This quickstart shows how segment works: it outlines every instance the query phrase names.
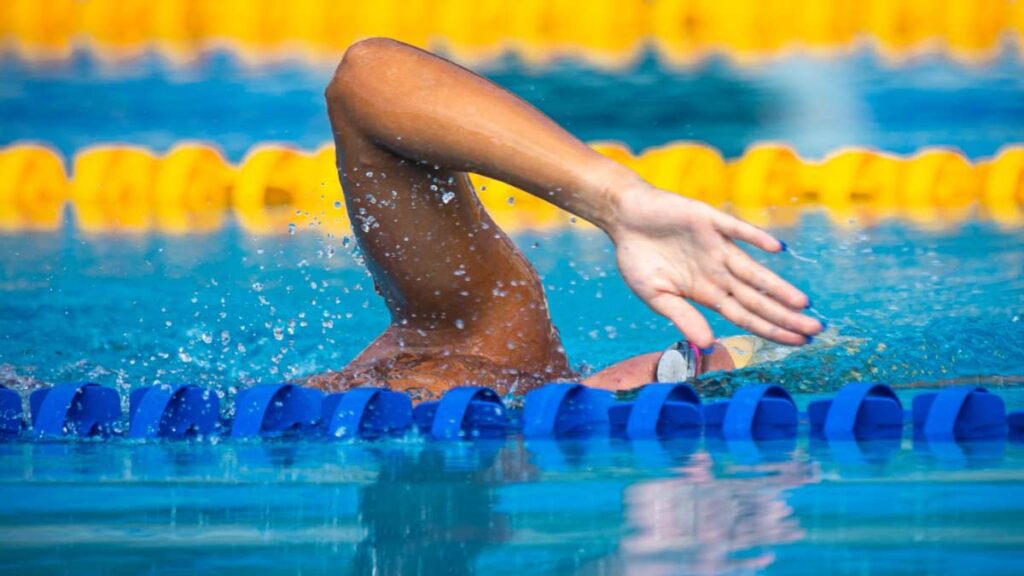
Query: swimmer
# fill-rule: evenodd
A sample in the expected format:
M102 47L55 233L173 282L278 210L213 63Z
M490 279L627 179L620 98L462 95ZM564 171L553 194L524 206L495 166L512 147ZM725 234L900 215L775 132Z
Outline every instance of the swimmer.
M504 181L599 226L615 244L617 264L624 281L653 311L673 322L686 340L662 353L645 354L620 362L583 380L584 384L611 389L634 388L662 377L680 380L708 371L733 369L756 354L757 339L734 340L740 352L730 351L728 342L716 342L707 321L688 300L705 305L754 335L788 346L801 346L822 330L821 322L804 314L809 298L754 260L736 245L737 240L768 252L779 252L784 246L765 231L694 200L653 187L634 172L592 150L526 102L458 65L400 42L380 38L361 41L349 47L325 92L337 153L337 165L355 237L391 317L390 326L342 370L313 376L308 384L336 391L369 384L408 392L417 400L436 397L456 385L486 385L504 393L522 394L548 381L579 380L570 368L559 334L551 322L543 288L531 264L481 206L467 175L469 171Z

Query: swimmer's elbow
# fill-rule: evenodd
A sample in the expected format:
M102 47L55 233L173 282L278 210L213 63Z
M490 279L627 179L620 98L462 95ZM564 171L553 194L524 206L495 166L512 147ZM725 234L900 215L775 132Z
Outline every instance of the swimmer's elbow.
M325 91L325 96L328 102L345 102L355 86L367 86L366 80L375 70L379 73L381 66L401 54L404 45L397 41L388 38L374 37L358 41L348 47Z

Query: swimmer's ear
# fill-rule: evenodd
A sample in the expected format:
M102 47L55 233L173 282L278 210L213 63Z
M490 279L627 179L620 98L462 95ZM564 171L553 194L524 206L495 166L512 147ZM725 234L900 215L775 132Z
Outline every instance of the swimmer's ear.
M768 252L778 252L783 249L783 244L767 232L747 222L729 215L719 212L714 222L717 230L724 235L736 240L740 240Z
M708 323L701 313L683 297L667 293L662 293L651 298L648 304L654 311L670 320L683 335L692 343L703 350L714 344L714 335Z

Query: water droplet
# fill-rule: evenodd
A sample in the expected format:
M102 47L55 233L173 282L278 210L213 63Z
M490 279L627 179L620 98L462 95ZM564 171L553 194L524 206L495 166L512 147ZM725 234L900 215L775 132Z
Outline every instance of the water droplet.
M367 177L371 177L371 179L374 175L375 174L371 171L367 171L366 174Z
M462 330L464 329L465 325L464 321L461 319L456 319L455 321L455 325L457 329Z
M200 334L200 339L201 339L203 343L208 344L206 345L212 344L213 340L213 336L212 334L207 332L204 332Z
M507 201L509 205L514 205L515 203L515 198L510 196L511 197L508 197Z
M260 292L263 290L263 286L260 282L256 282L251 285L252 290L256 292Z
M273 335L276 341L281 341L283 340L284 332L282 328L280 327L275 327L273 330Z
M339 209L340 209L342 205L341 201L335 201L334 204L334 208Z
M450 191L447 191L443 193L441 198L443 203L447 204L452 200L455 198L455 193Z
M296 228L294 223L289 223L288 226L288 231L289 235L294 235L295 233L295 228Z

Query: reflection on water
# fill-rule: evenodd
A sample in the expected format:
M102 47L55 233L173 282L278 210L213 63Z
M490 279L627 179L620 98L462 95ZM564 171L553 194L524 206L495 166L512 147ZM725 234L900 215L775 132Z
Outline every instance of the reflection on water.
M988 573L1012 573L1024 549L1017 519L1024 513L1024 444L928 446L907 438L901 447L880 452L861 446L865 458L852 458L845 445L715 443L693 438L654 443L579 439L568 442L525 442L520 438L483 442L427 442L417 439L373 443L261 442L0 444L0 564L13 573L60 573L75 572L193 574L231 568L249 573L356 574L702 574L806 571L803 557L836 572L885 570L895 558L934 567L940 555L956 567L984 554Z
M494 511L493 480L485 477L502 447L483 442L478 444L452 443L426 446L420 452L381 455L377 480L360 490L358 516L365 538L357 545L352 567L356 574L472 574L475 560L482 550L509 540L511 531L506 515ZM516 474L514 466L509 472Z
M783 492L814 480L813 466L797 461L742 468L735 478L716 478L711 468L712 460L705 452L692 458L690 464L677 470L681 477L639 482L628 488L624 496L627 520L634 533L621 541L618 561L629 574L672 574L691 573L714 574L762 568L770 564L774 556L768 547L800 540L803 534L790 506L786 502Z

